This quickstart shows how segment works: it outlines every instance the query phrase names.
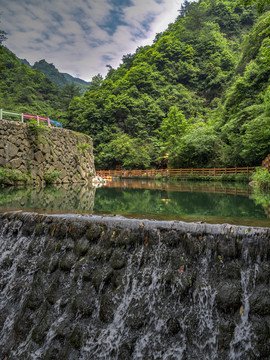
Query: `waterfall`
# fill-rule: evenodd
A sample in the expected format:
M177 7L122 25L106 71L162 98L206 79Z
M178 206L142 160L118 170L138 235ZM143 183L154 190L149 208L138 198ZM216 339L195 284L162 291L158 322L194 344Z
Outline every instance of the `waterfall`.
M269 286L270 264L269 229L251 229L235 227L208 225L132 220L112 218L64 216L41 216L33 214L10 213L0 216L0 358L9 360L98 359L172 359L207 359L214 360L267 359L270 347L269 338L270 293Z

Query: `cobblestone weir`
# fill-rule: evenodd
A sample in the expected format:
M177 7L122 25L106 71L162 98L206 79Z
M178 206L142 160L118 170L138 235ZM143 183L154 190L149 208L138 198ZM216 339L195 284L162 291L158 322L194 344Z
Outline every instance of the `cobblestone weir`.
M269 359L270 349L270 253L269 228L261 228L176 222L141 221L115 217L51 216L17 212L0 215L0 330L0 358L11 360L40 359L82 360L93 359L219 359Z

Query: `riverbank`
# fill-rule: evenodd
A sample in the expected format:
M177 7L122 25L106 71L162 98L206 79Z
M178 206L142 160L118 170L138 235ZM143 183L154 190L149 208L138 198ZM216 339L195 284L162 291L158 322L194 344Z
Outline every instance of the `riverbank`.
M225 174L213 176L211 175L197 175L189 174L191 175L179 176L168 176L170 177L156 175L154 180L168 181L173 183L185 181L192 181L223 182L232 182L249 183L251 179L251 175L249 174Z

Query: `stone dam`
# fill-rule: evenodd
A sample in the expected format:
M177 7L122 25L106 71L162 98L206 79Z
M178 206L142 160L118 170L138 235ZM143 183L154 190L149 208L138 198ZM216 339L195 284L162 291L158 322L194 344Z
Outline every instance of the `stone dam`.
M208 359L226 360L231 359L270 359L270 229L239 226L127 219L119 217L110 217L63 215L42 215L34 213L11 212L0 214L0 358L7 360L32 360L145 359L187 360Z

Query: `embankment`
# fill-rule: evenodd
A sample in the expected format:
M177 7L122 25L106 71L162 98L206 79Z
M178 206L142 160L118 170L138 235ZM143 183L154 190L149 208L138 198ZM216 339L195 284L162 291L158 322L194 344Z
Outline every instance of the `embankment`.
M0 166L5 166L17 169L23 174L27 174L34 183L43 183L46 175L49 176L53 172L58 172L59 176L57 180L58 183L68 183L85 182L95 174L92 139L87 135L76 133L70 130L58 128L54 128L50 130L47 128L43 129L36 126L30 126L24 123L12 121L0 120Z
M11 360L42 359L81 360L92 359L225 359L269 359L270 349L270 247L270 228L251 228L238 226L132 220L113 217L96 217L45 215L18 212L0 215L0 290L0 358Z

